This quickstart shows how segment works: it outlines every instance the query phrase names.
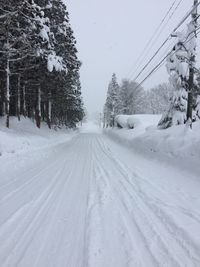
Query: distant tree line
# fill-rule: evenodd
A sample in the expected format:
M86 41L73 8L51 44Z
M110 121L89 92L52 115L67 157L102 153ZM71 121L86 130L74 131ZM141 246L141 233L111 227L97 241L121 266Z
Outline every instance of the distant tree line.
M169 104L169 100L172 95L172 89L168 83L159 84L159 85L155 87L145 91L142 86L139 86L136 82L126 79L122 80L121 84L118 84L116 74L113 74L110 82L109 82L107 94L106 102L104 106L104 122L105 126L110 126L110 127L114 126L114 118L120 114L124 115L143 114L161 114L167 110Z
M70 25L67 9L61 0L0 0L0 117L6 116L6 126L9 127L10 121L10 116L17 116L19 120L21 116L27 117L35 120L37 127L40 127L41 121L46 122L51 129L51 125L74 127L83 117L84 113L79 72L81 64L77 56L76 42Z
M106 101L104 107L104 127L109 127L107 126L113 127L115 122L114 118L118 115L150 114L163 114L162 118L158 126L160 128L167 128L173 125L184 124L186 121L187 99L187 93L185 89L180 89L179 86L173 85L172 82L159 84L156 86L148 90L144 90L142 86L135 82L127 79L123 79L120 84L117 81L116 74L113 74L108 86L107 95ZM196 121L200 119L200 71L196 71L196 80L193 92L193 121ZM173 77L174 80L174 74Z

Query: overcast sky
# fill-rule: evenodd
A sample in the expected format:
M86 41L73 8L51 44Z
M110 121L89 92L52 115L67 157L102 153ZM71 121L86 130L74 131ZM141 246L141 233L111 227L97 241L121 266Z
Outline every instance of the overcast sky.
M77 41L77 45L79 52L79 57L83 64L81 70L81 75L82 89L85 105L89 113L99 111L101 111L105 101L108 83L111 78L112 73L116 72L119 83L122 78L134 78L137 72L134 72L138 58L150 38L156 29L174 0L81 0L66 0L70 16L71 24ZM150 51L142 65L144 65L147 60L156 50L159 46L190 8L193 4L193 0L183 0L173 17L165 27L154 46ZM164 66L159 72L154 75L143 85L145 89L150 88L155 85L162 82L167 81L168 77ZM159 61L169 47L170 42L157 59ZM156 63L156 61L138 81L140 82Z

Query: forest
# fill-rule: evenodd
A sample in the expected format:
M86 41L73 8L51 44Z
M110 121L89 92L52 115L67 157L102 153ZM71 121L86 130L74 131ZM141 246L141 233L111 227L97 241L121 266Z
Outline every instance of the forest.
M20 120L21 116L33 119L39 129L42 122L46 122L49 128L62 126L73 127L83 118L84 113L79 70L80 72L81 63L77 55L76 41L70 24L68 11L66 5L60 0L0 0L0 116L6 118L5 123L8 128L10 125L10 116L15 116Z

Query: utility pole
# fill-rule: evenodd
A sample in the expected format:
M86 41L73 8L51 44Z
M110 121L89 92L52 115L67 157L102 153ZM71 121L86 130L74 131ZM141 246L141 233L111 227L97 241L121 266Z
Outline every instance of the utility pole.
M190 127L191 129L192 127L192 118L193 102L193 98L194 80L194 71L195 59L195 55L193 52L190 56L189 63L189 72L188 89L188 95L187 112L187 122ZM198 0L194 0L194 8L196 5L196 7L192 13L192 22L195 28L195 33L194 31L195 38L196 36L197 20L198 16L197 9Z

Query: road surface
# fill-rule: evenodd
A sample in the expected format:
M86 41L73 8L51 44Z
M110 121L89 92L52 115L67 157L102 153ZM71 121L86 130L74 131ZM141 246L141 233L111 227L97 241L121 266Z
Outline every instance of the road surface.
M12 170L12 166L8 164L4 178L0 184L0 267L8 267L124 267L129 266L134 267L141 266L145 267L166 266L173 267L177 266L186 267L200 266L200 180L196 176L162 162L146 158L116 143L101 133L91 132L83 132L65 144L58 145L49 150L48 156L36 162L30 157L24 165L17 169Z

